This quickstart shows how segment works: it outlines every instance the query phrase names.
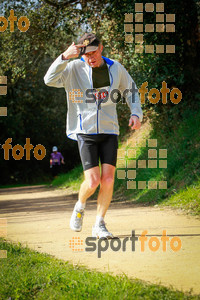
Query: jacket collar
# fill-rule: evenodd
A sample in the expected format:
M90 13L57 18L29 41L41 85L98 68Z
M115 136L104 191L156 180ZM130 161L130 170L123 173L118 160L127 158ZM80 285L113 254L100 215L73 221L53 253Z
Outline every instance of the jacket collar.
M113 65L114 63L115 62L110 59L103 56L102 57L109 66ZM84 58L82 57L81 56L81 61L85 62Z

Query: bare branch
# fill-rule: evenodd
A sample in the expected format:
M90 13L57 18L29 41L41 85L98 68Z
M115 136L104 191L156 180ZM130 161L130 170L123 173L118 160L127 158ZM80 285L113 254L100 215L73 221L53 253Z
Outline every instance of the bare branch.
M72 5L70 4L75 4L80 2L80 0L68 0L62 3L58 3L52 2L49 0L43 0L43 1L52 6L56 7L57 9L60 8L66 7Z
M59 8L59 5L56 3L52 3L51 1L47 0L42 0L45 2L50 5L55 6L53 7Z

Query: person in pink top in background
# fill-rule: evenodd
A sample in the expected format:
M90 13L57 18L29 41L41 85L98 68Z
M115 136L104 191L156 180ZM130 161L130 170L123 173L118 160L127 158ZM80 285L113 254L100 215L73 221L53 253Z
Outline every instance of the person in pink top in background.
M60 152L58 152L58 149L55 145L52 149L53 152L51 153L50 164L50 168L52 168L52 173L53 177L57 177L58 174L60 170L61 164L61 163L64 164L64 158Z

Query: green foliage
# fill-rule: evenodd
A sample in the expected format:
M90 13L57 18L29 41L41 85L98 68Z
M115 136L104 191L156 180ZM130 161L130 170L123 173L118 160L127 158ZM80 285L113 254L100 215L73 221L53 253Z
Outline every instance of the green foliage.
M3 150L0 151L1 158L0 163L0 169L5 171L0 173L1 184L28 183L36 182L47 180L51 177L49 167L49 162L52 146L57 145L65 158L66 163L62 171L66 171L74 167L79 159L77 146L75 142L68 143L65 132L66 130L66 96L64 90L46 87L44 83L43 78L48 68L52 62L69 44L76 30L76 26L71 29L71 17L77 18L79 11L72 6L66 10L54 12L49 5L40 2L32 1L22 1L19 5L12 1L4 1L2 5L5 17L8 18L10 13L10 9L14 9L15 16L19 17L25 14L29 19L31 25L27 32L23 33L18 30L16 23L14 33L10 32L8 27L6 31L0 34L1 55L0 58L0 75L4 75L8 77L8 92L7 96L0 96L1 106L8 106L8 117L0 117L0 125L1 129L0 142L2 144L10 137L13 139L12 146L19 144L23 147L28 137L35 148L36 144L42 144L46 149L46 157L41 161L37 161L34 157L32 152L30 161L26 161L25 157L19 161L15 161L12 156L10 150L10 157L9 161L3 160Z
M98 272L92 271L80 266L73 266L67 262L56 259L48 255L32 251L27 248L23 248L20 244L14 245L10 243L6 243L0 239L0 249L7 250L7 259L1 259L0 280L1 278L0 293L0 299L58 299L154 299L186 299L199 299L199 296L193 296L189 293L185 294L181 292L166 288L161 286L150 284L137 280L131 280L124 276L118 276L114 277L107 273L103 274Z
M168 128L173 130L170 124L175 115L178 120L183 120L184 112L195 106L199 98L199 71L198 56L199 46L197 34L199 6L196 0L189 0L179 3L172 0L164 1L165 12L176 14L176 33L144 33L144 43L158 45L176 44L176 54L135 54L134 44L125 43L124 18L124 13L134 13L134 6L137 0L113 1L45 1L39 0L29 1L25 0L19 1L2 0L0 4L0 10L7 19L12 8L18 18L24 15L28 17L31 25L27 32L19 32L15 21L15 32L9 32L9 25L6 31L0 33L0 75L8 76L8 96L0 96L1 106L8 106L8 117L0 117L0 126L1 130L0 143L3 144L7 138L13 137L13 146L17 144L24 145L25 139L29 137L33 145L41 144L45 146L47 151L45 159L37 162L32 155L30 163L26 160L16 161L11 157L9 161L2 160L3 152L0 148L0 169L4 171L0 173L1 184L21 182L28 183L49 178L49 156L53 145L57 145L66 159L66 164L63 171L68 171L80 163L77 147L76 143L66 139L65 130L66 100L64 90L46 87L42 80L51 62L85 31L93 30L101 36L104 47L104 55L117 60L122 63L132 76L139 88L143 82L148 81L148 89L154 88L161 89L162 81L166 81L169 88L178 87L183 95L182 101L176 107L168 98L168 102L165 106L160 102L154 106L147 99L143 107L146 116L150 110L155 111L168 124ZM126 105L119 103L118 108L119 120L122 138L128 130L129 110ZM148 23L155 23L155 11L151 13L144 13L144 25Z

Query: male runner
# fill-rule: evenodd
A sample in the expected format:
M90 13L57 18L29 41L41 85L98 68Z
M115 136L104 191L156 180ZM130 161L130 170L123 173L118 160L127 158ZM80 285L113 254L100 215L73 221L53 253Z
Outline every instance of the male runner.
M66 91L67 95L68 110L67 115L67 137L77 140L85 177L80 189L78 201L75 205L70 222L70 229L81 232L86 201L95 191L100 183L100 188L97 201L97 211L96 222L92 229L92 236L99 238L112 238L113 236L107 229L103 220L112 198L117 155L119 128L116 109L116 90L123 91L123 95L126 99L131 111L131 115L129 121L129 125L133 129L138 129L140 128L143 115L138 94L133 90L134 82L132 78L120 63L114 60L102 56L103 46L97 36L92 33L85 33L79 40L77 45L73 42L66 51L57 58L50 67L45 76L44 80L47 85L60 88L64 87ZM100 173L99 158L101 163L101 171ZM81 59L74 59L81 55Z

